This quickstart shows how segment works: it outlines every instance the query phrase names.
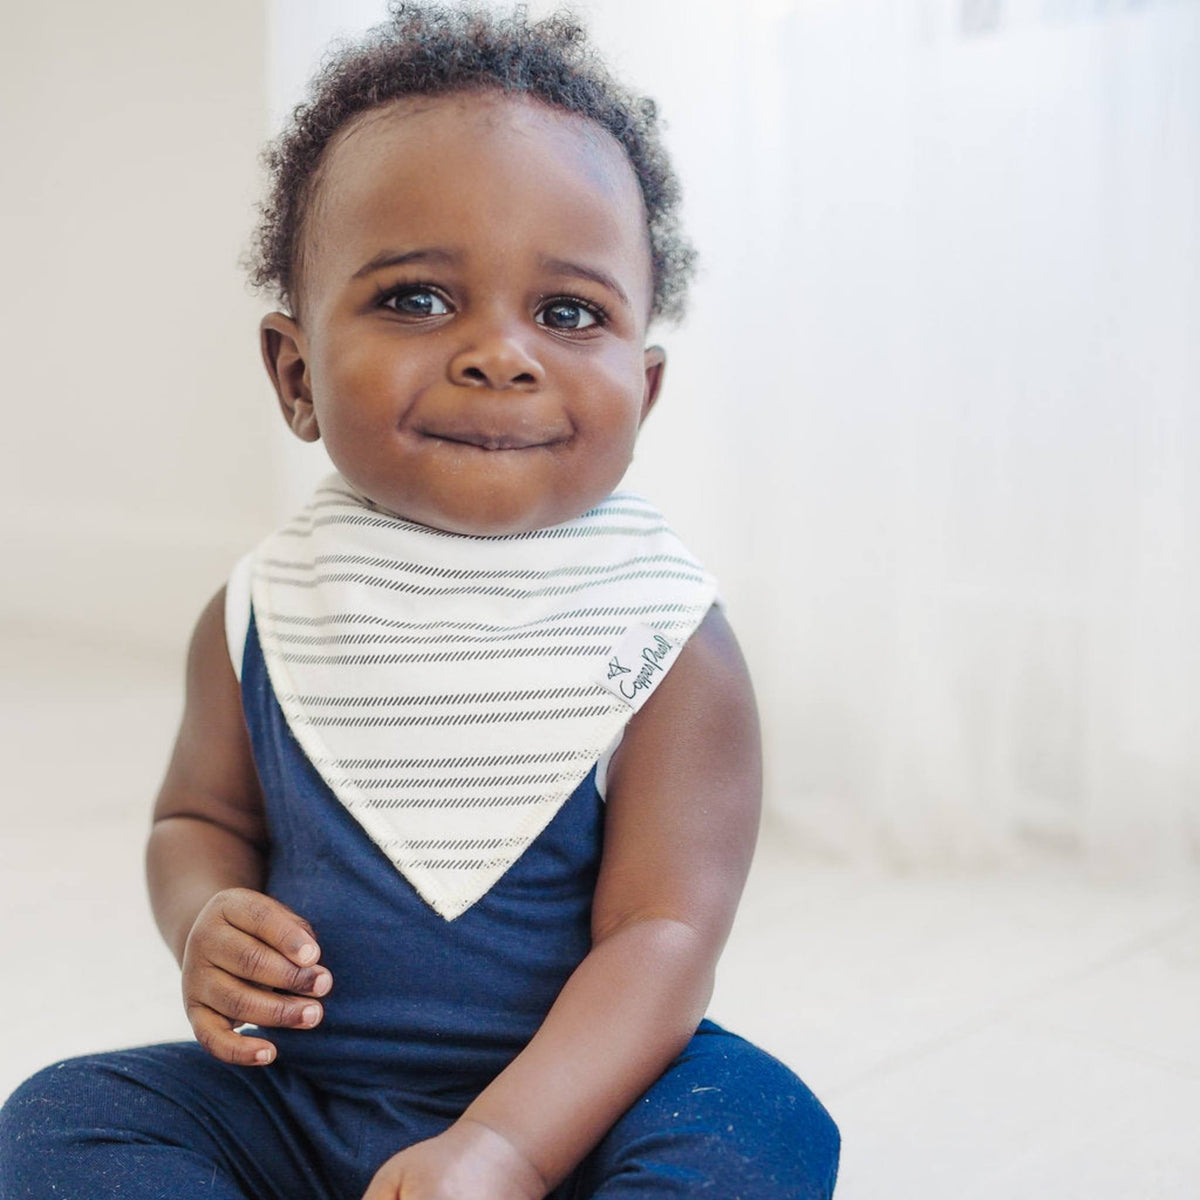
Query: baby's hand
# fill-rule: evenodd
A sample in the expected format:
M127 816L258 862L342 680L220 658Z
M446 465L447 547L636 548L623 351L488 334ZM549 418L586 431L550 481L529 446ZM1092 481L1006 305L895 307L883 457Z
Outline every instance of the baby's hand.
M482 1123L463 1117L438 1136L415 1144L389 1159L378 1169L362 1200L542 1200L548 1189L539 1173L508 1139Z
M182 962L182 985L185 1008L197 1040L218 1059L239 1065L264 1065L274 1060L276 1047L267 1040L234 1033L234 1027L245 1022L267 1027L313 1028L322 1018L321 1004L297 998L324 996L332 986L331 972L317 965L320 953L311 925L268 895L244 888L230 888L215 894L196 917L186 943ZM271 988L283 989L292 995L279 994Z

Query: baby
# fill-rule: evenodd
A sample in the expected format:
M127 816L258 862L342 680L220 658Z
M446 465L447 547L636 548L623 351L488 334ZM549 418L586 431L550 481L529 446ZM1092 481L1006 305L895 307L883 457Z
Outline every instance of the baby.
M245 558L200 616L189 651L184 719L156 806L147 859L152 909L182 969L183 1000L197 1040L72 1059L35 1075L3 1109L0 1200L66 1196L496 1200L710 1196L723 1200L829 1197L838 1168L838 1130L803 1082L772 1057L702 1017L750 861L759 815L759 742L751 684L709 577L645 500L615 491L662 385L665 353L645 340L651 319L679 315L692 256L675 225L676 185L658 138L653 105L621 90L587 52L576 23L397 5L388 24L329 64L271 153L273 189L258 237L255 282L274 287L283 305L260 325L264 361L293 434L325 444L336 471L300 515Z

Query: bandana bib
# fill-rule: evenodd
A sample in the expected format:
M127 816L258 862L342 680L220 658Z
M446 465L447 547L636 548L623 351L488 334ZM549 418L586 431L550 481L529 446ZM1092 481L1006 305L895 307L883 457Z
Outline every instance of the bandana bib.
M716 583L681 544L652 505L630 493L615 493L576 520L523 534L495 537L462 536L411 523L379 509L335 474L325 481L299 516L259 545L252 557L252 594L256 624L273 689L293 735L330 789L429 905L449 921L485 895L543 829L655 688L716 597Z

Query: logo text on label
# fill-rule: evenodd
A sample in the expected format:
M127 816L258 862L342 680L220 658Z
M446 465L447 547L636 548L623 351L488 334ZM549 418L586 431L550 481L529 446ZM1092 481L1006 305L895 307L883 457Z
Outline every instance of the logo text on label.
M629 629L623 638L609 654L597 680L603 687L636 710L645 702L678 654L680 647L664 635L644 625L635 625Z

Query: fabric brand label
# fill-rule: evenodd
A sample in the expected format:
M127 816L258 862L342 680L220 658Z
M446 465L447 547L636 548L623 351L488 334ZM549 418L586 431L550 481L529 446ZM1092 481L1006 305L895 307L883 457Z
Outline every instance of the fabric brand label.
M650 695L680 652L681 646L659 632L639 623L631 627L617 645L611 650L596 677L596 682L628 705L636 712Z

